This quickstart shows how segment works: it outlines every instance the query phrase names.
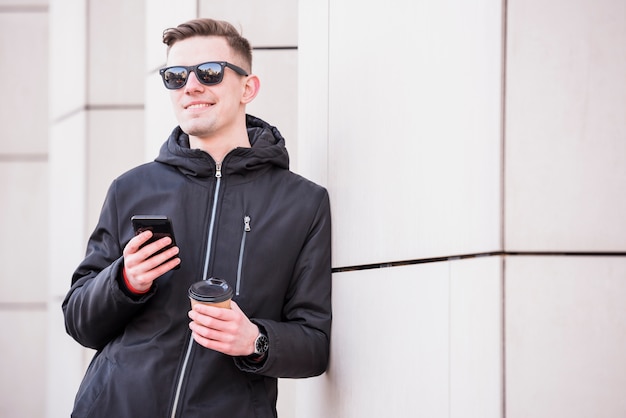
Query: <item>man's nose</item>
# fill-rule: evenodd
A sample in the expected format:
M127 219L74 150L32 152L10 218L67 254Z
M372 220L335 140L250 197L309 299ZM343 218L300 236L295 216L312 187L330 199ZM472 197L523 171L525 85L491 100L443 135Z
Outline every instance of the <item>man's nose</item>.
M193 90L197 91L198 90L203 89L204 85L198 81L198 79L194 71L191 71L188 76L187 82L186 82L185 86L185 90Z

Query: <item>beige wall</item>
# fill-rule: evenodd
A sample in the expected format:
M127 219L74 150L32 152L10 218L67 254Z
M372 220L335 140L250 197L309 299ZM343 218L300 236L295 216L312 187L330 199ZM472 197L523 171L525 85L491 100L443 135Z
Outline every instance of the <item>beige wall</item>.
M506 378L507 418L538 417L626 417L626 359L622 354L626 348L626 311L623 304L626 292L626 112L626 3L620 0L579 1L509 1L507 47L505 159L505 250L532 254L507 257L505 270Z
M626 291L626 166L623 162L626 151L626 7L621 0L513 0L441 1L299 0L178 1L174 9L168 1L0 0L0 79L1 86L0 205L0 323L5 335L0 341L0 416L67 417L84 370L92 354L65 335L60 305L96 220L108 183L124 170L153 158L175 123L157 69L165 63L161 30L198 15L227 19L240 26L254 45L254 71L261 77L263 89L248 111L277 125L286 138L294 169L329 188L333 212L334 318L331 366L325 375L313 379L280 381L280 417L558 417L625 417Z
M455 1L380 2L352 0L318 2L300 1L299 63L301 81L325 74L317 85L300 82L300 154L327 158L326 170L301 159L301 170L327 182L334 216L334 323L331 367L323 378L304 383L317 398L299 411L298 417L338 416L343 417L412 416L443 417L625 417L626 362L621 354L626 347L626 312L620 307L626 292L626 165L622 163L626 154L626 8L620 0L569 2L563 0ZM393 299L380 307L380 293Z
M49 151L47 125L48 82L47 78L48 56L48 10L45 2L28 3L3 0L0 5L0 121L0 232L0 327L2 334L0 341L0 416L38 416L43 416L45 404L47 294L48 282L48 254L49 186L47 172L49 165Z
M300 1L301 22L299 43L300 93L299 135L301 155L314 154L326 157L326 173L319 172L315 163L302 164L301 169L327 181L333 213L333 265L339 270L334 276L334 321L330 369L324 377L302 384L324 401L312 399L298 410L298 417L502 417L502 326L502 255L458 258L468 254L488 254L501 251L502 199L502 4L487 0L472 2L386 2L352 0L324 2L327 10L320 10L320 1ZM376 264L383 268L359 269Z

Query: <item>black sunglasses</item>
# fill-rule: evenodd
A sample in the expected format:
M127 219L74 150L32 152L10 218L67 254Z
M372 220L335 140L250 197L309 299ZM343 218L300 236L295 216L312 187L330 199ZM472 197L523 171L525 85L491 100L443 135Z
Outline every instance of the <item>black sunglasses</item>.
M179 89L186 85L190 71L194 72L199 82L205 85L213 85L218 84L222 81L224 74L224 70L226 67L230 68L238 74L242 76L250 75L243 69L227 62L206 62L193 66L173 66L160 69L159 72L162 77L164 85L168 89Z

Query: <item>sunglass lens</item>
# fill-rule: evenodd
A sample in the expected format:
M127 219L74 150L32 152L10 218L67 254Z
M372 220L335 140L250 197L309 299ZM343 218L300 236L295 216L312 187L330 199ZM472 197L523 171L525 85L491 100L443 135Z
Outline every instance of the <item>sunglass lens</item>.
M196 74L200 82L206 85L211 85L216 84L221 82L223 76L223 72L222 67L219 63L206 63L198 66L197 69Z
M171 67L163 74L163 78L168 89L177 89L182 87L185 85L188 75L187 70L183 67Z

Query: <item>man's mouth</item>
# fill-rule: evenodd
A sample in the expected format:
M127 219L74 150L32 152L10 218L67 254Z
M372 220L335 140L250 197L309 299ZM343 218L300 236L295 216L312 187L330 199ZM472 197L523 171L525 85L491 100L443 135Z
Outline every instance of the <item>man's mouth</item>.
M191 104L184 108L187 109L197 109L209 107L212 105L208 103L197 103L195 104Z

